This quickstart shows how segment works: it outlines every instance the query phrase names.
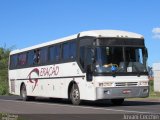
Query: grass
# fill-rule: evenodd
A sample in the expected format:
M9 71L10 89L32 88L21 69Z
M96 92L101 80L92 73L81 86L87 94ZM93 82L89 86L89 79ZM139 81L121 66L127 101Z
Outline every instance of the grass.
M25 120L25 119L18 115L11 114L5 113L0 113L0 120Z
M145 98L127 98L130 100L139 100L152 99L156 101L160 99L160 92L154 92L154 80L150 80L149 82L149 86L150 92L149 93L149 97Z
M150 87L150 91L149 98L160 98L160 92L154 92L154 80L150 80L149 83Z

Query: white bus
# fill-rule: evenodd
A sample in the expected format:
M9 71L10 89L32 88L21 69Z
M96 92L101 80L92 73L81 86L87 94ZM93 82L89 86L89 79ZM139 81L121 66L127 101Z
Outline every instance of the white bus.
M71 100L72 103L76 105L80 104L82 100L87 100L94 101L99 100L110 99L112 103L118 105L123 103L125 98L142 97L147 97L149 94L148 76L147 65L147 50L145 46L144 39L142 35L130 32L117 30L96 30L92 31L81 32L75 35L52 41L19 50L15 50L10 53L9 72L9 90L11 94L23 96L22 97L23 100L30 100L36 97L62 98Z

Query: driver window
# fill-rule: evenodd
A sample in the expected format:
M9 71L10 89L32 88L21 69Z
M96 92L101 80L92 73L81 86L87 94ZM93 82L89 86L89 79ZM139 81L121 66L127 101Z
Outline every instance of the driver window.
M92 52L93 52L91 48L86 48L86 57L84 58L86 58L85 62L86 60L85 69L87 69L87 66L92 64L92 55L93 57Z
M93 60L94 50L91 48L86 48L86 55L85 59L86 57L85 62L85 68L87 75L87 81L92 81L92 77L93 71L92 72L93 68L92 70L93 65L93 61L92 58Z

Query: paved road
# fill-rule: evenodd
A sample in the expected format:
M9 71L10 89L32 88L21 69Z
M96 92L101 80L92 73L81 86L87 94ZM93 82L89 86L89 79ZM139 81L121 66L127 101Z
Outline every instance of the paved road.
M96 116L102 117L101 119L108 117L119 117L123 118L125 116L123 115L134 114L159 114L160 116L160 101L159 99L155 100L148 99L142 100L134 100L134 102L131 98L130 100L126 100L123 105L119 106L113 106L109 101L91 102L85 102L80 106L75 106L71 105L68 101L62 100L57 100L44 99L40 98L33 101L25 102L20 99L20 97L16 96L0 96L0 113L11 113L16 115L23 114L24 117L25 115L24 114L30 114L30 118L41 119L46 116L49 119L53 118L48 116L53 116L50 114L62 114L60 115L53 115L59 117L57 118L62 117L63 120L67 120L67 115L69 119L73 119L82 118L80 119L87 118L85 117L89 118L88 116L92 117L92 120L96 119L100 119L95 117L98 117ZM102 115L97 115L97 114L101 114Z

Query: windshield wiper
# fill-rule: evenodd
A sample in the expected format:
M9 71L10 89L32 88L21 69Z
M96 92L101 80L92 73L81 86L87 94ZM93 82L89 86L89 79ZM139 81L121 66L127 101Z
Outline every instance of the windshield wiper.
M116 77L116 74L121 70L126 71L124 69L126 68L123 67L118 67L117 70L113 71L112 72L112 76L115 77Z

